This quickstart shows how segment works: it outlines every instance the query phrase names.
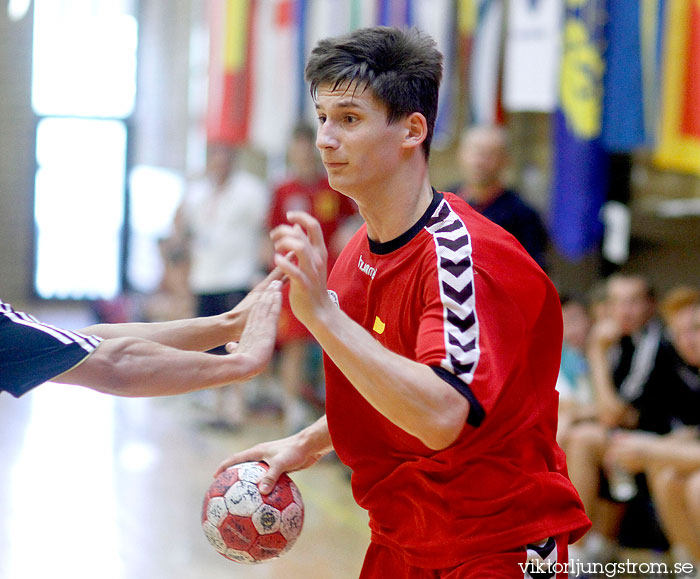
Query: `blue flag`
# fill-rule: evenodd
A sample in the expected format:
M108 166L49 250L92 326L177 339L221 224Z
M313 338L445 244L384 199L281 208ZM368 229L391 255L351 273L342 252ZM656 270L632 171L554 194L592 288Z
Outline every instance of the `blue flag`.
M642 23L639 0L615 0L608 3L607 46L605 53L606 68L604 78L602 129L602 139L605 146L610 152L628 152L644 143L646 139L643 88L644 88L641 45L641 27Z
M564 46L561 69L560 103L553 119L553 176L550 215L550 232L553 243L562 255L573 261L577 261L596 248L601 240L603 232L600 210L606 198L609 172L609 160L601 139L601 115L605 64L603 58L603 27L606 19L605 0L567 0L564 24Z

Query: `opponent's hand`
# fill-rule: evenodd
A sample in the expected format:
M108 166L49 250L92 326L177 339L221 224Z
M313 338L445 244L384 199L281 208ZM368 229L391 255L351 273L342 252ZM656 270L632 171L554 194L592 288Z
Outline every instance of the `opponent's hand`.
M290 224L280 225L270 233L275 249L275 264L290 279L290 303L295 316L308 327L316 319L323 308L332 305L327 293L327 264L328 256L319 222L307 213L292 210L286 214Z
M249 310L245 327L238 342L229 342L226 346L227 351L231 354L247 356L251 362L252 375L259 374L267 365L272 355L274 348L282 300L281 288L283 283L277 279L269 283L263 290L259 291Z
M263 295L270 284L274 281L286 282L284 274L280 268L275 268L267 277L258 284L231 310L224 315L235 321L234 328L234 332L230 339L235 340L241 336L244 328L247 327L247 322L248 316L253 306Z
M259 444L249 449L234 454L222 462L214 475L216 477L230 466L244 462L253 461L263 461L270 467L258 484L261 494L269 494L282 474L286 472L292 472L305 469L316 463L325 453L316 451L310 452L304 443L300 432L298 434L279 440Z

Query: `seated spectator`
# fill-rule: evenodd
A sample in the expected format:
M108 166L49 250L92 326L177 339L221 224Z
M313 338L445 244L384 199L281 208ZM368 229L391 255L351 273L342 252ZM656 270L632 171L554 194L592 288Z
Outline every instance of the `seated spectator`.
M581 555L592 560L611 559L615 550L620 524L627 508L622 496L616 494L617 486L608 484L608 478L602 474L605 454L612 434L619 429L635 429L660 434L668 433L672 429L674 407L678 408L684 401L678 399L677 389L667 387L674 379L676 355L670 343L664 338L662 325L656 314L654 294L647 281L642 276L618 274L609 277L606 285L608 317L598 320L591 330L587 353L598 420L579 424L570 430L568 445L569 472L595 528L584 541L588 551ZM645 501L644 480L637 480L639 501ZM652 539L665 546L665 540L660 533Z
M643 432L628 432L615 434L604 460L610 467L623 468L632 473L645 473L650 485L653 500L664 528L672 545L672 553L677 561L700 561L700 433L697 427L700 421L700 292L691 288L681 287L669 292L660 308L674 347L678 355L678 385L687 399L678 418L693 428L675 428L670 434L660 435Z
M571 297L561 296L563 323L563 340L561 365L556 387L559 393L559 420L557 434L557 440L560 446L566 451L569 430L572 425L584 420L595 418L595 409L589 377L588 364L585 354L586 345L591 325L591 319L586 305L583 300Z

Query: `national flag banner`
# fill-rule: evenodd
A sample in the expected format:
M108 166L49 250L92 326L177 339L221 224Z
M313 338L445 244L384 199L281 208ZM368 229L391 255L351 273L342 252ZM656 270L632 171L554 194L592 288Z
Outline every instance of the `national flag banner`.
M298 118L298 100L304 97L299 92L298 76L303 74L297 55L299 26L298 27L296 0L265 0L255 2L255 9L253 45L255 49L253 56L253 98L250 129L250 141L254 147L274 157L283 157L293 128Z
M306 13L307 19L305 29L306 33L305 46L306 59L319 40L344 34L351 30L351 18L353 14L353 0L307 0L308 6ZM306 98L304 106L304 116L307 121L315 123L317 116L314 105L310 98Z
M457 12L457 49L458 71L457 76L460 89L459 102L465 102L470 100L468 89L470 74L470 67L474 33L476 28L477 14L478 8L477 4L478 0L457 0L456 6Z
M304 77L304 73L308 51L307 43L308 27L309 0L296 0L297 43L295 48L296 54L298 75L296 79L297 87L296 93L299 95L296 104L296 118L300 120L303 119L307 104L310 99L308 97L307 85Z
M384 26L391 26L400 28L404 28L412 26L414 22L413 7L413 0L378 0L378 24Z
M663 59L662 51L663 45L663 32L665 21L665 11L666 0L640 0L641 31L640 36L642 75L645 139L645 146L651 148L656 147L660 113L661 91L661 63Z
M655 160L660 168L700 174L700 0L669 0L666 4L664 47L662 107L658 147L656 151Z
M377 0L351 0L351 7L350 26L351 30L373 26L377 23L378 13L378 9Z
M603 78L605 69L604 54L604 25L606 21L606 0L567 0L564 18L563 56L560 77L560 104L553 118L553 179L549 222L552 241L560 253L571 261L577 261L599 246L603 232L601 209L606 198L609 174L609 156L602 146L601 135Z
M559 77L562 37L563 3L559 0L510 0L504 54L503 89L503 105L506 110L515 111L554 112L558 101Z
M501 52L504 12L504 0L477 0L476 19L472 41L469 69L470 73L469 81L470 115L473 124L497 124L501 119L500 79L501 75Z
M433 145L437 150L447 147L454 136L456 125L454 102L458 96L454 73L456 64L455 38L456 36L454 7L452 0L413 0L412 12L415 26L435 39L436 43L444 58L443 65L444 71L439 96L438 111L433 138Z
M208 98L206 128L208 141L236 145L246 143L248 136L252 92L251 63L250 59L253 22L252 0L209 0L208 11L210 38L210 53Z
M637 0L617 0L608 3L608 15L606 37L605 64L602 117L602 140L605 147L609 152L629 152L645 143L646 138L643 90L644 86L641 45L641 3Z

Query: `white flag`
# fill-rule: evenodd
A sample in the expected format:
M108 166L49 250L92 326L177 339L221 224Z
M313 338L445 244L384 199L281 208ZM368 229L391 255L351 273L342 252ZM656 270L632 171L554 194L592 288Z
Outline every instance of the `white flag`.
M524 111L551 112L555 110L558 98L559 71L562 37L563 0L510 0L504 60L503 97L504 109L512 111Z

